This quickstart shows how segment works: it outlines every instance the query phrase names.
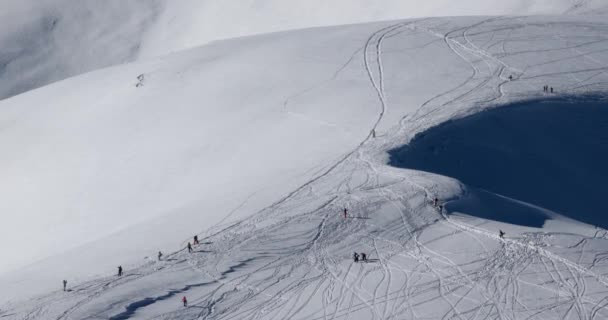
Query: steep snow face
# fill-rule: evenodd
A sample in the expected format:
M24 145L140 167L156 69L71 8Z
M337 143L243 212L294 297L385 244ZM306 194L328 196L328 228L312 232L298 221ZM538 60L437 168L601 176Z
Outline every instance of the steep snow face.
M463 117L486 108L522 100L553 96L542 92L542 85L549 84L560 94L606 93L606 17L503 17L433 18L305 30L223 41L161 58L92 72L0 102L0 143L5 151L0 156L0 194L7 195L1 202L0 244L22 239L28 244L3 246L3 272L0 283L4 300L55 288L65 276L74 285L75 295L54 294L16 306L16 316L30 313L56 319L68 312L73 319L95 314L102 318L121 317L125 307L157 302L139 311L142 318L178 318L215 309L233 315L250 306L262 317L286 318L264 310L313 314L325 312L347 313L343 299L333 299L340 291L352 293L352 300L370 316L397 315L412 301L414 314L451 315L459 310L452 302L471 292L470 309L491 313L513 312L512 318L527 317L537 310L548 310L550 319L569 313L568 308L549 308L569 280L557 274L565 267L575 273L578 283L589 282L585 304L595 304L606 283L604 258L605 231L570 222L539 207L535 213L556 217L537 230L466 217L447 217L430 204L433 197L447 200L462 196L464 186L451 178L386 166L387 151L408 143L415 135L448 120ZM522 301L535 306L518 311L500 298L489 307L483 297L502 297L505 293L492 277L511 264L528 277L517 280L507 273L508 293L527 283L545 295L528 290L508 301ZM198 309L175 310L172 299L162 299L177 288L195 297ZM364 249L376 254L373 270L351 269L350 254ZM190 256L182 250L194 233L207 242ZM99 277L85 282L95 274L112 274L118 264L126 267L126 278ZM421 275L415 282L432 284L431 289L418 292L407 274ZM161 249L169 259L159 264L151 258ZM515 238L504 242L496 234L499 227ZM351 220L341 217L344 206L350 210ZM458 292L450 290L455 281L464 283ZM568 292L575 301L581 295L575 288ZM459 206L460 213L469 213L471 204ZM577 242L590 247L579 255ZM546 293L548 277L556 279ZM545 269L546 278L534 278ZM438 300L442 307L427 307Z
M435 0L420 2L393 0L371 1L359 0L307 1L263 0L227 1L197 0L165 1L155 0L111 0L107 1L85 0L4 0L0 6L0 17L2 24L0 31L0 100L71 76L99 68L135 60L139 57L152 57L201 45L213 40L262 33L309 27L428 16L469 15L514 15L594 12L607 6L603 1L547 0L463 0L459 1Z

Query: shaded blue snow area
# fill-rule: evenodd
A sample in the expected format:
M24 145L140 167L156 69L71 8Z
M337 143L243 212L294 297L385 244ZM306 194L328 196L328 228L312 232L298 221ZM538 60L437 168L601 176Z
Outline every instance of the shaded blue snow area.
M608 201L604 198L608 189L605 182L608 177L608 101L601 97L584 97L525 102L493 109L460 119L447 122L418 135L406 146L390 151L390 165L431 172L455 178L469 186L473 195L469 202L473 212L467 212L484 218L530 226L541 226L546 216L538 206L577 220L608 229Z

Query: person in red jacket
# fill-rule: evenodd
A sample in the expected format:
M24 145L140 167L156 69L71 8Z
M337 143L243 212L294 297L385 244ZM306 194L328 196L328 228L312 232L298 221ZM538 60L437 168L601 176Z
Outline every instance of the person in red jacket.
M188 302L186 297L184 296L182 299L182 300L184 307L187 307L187 302Z

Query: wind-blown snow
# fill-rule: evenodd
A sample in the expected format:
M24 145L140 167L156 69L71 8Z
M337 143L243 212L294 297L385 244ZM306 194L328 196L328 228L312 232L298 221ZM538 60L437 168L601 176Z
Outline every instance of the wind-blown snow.
M513 225L466 215L490 206L470 200L471 189L457 180L430 173L387 166L387 151L402 146L418 134L441 123L493 107L526 100L588 94L605 95L607 83L606 17L557 16L553 17L432 18L296 31L225 41L147 61L105 69L62 81L0 102L0 177L1 208L5 218L0 230L3 258L0 286L3 299L0 314L6 318L161 318L351 319L430 318L599 318L608 316L605 299L608 286L605 230L573 221L548 210L513 199L504 208L526 207L529 212L551 218L540 228ZM191 255L184 251L184 244L196 233L204 242ZM350 258L353 251L369 253L370 263L354 264ZM434 197L457 211L448 215L431 205ZM68 278L70 292L57 291L63 278ZM125 277L113 277L117 265L125 265ZM541 91L546 83L557 89L552 96ZM182 295L189 296L190 308L179 307ZM155 262L156 251L165 251L165 261ZM48 294L22 302L23 298L44 292ZM507 231L506 239L498 238L498 228ZM350 211L347 220L340 215L345 206Z
M201 45L214 40L292 29L416 17L462 15L512 15L578 13L597 13L608 8L605 1L599 0L434 0L421 2L417 1L385 0L379 1L357 0L308 1L262 0L225 1L197 0L164 1L158 0L26 0L4 0L0 8L0 97L2 99L72 76L100 68L136 60L142 57L149 58Z

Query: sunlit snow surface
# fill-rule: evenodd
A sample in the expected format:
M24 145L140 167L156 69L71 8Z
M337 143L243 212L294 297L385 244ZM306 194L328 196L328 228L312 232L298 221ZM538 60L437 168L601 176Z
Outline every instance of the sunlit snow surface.
M608 25L606 17L473 18L432 18L291 32L227 41L151 61L103 70L63 81L0 103L0 143L10 149L0 157L0 194L11 195L0 203L2 211L15 213L1 226L0 243L12 244L1 251L18 268L42 257L46 259L0 278L3 297L10 301L0 307L2 319L488 319L599 319L608 317L608 236L604 229L586 225L518 199L507 199L548 218L539 229L471 216L484 204L466 199L475 191L450 177L388 166L388 152L406 144L418 134L439 124L489 108L527 100L592 94L600 100L608 88ZM459 201L459 212L441 213L431 204L434 196L450 205ZM197 232L203 243L191 255L181 248ZM356 264L350 259L354 251L368 253L370 262ZM125 266L125 276L118 278L113 274L117 265ZM59 291L63 279L68 277L70 292ZM165 251L165 261L154 261L158 249ZM541 91L546 84L556 88L553 95ZM567 184L556 197L569 197ZM188 296L189 308L180 305L183 295ZM350 212L345 220L340 213L345 206ZM498 229L506 231L506 239L498 238Z

